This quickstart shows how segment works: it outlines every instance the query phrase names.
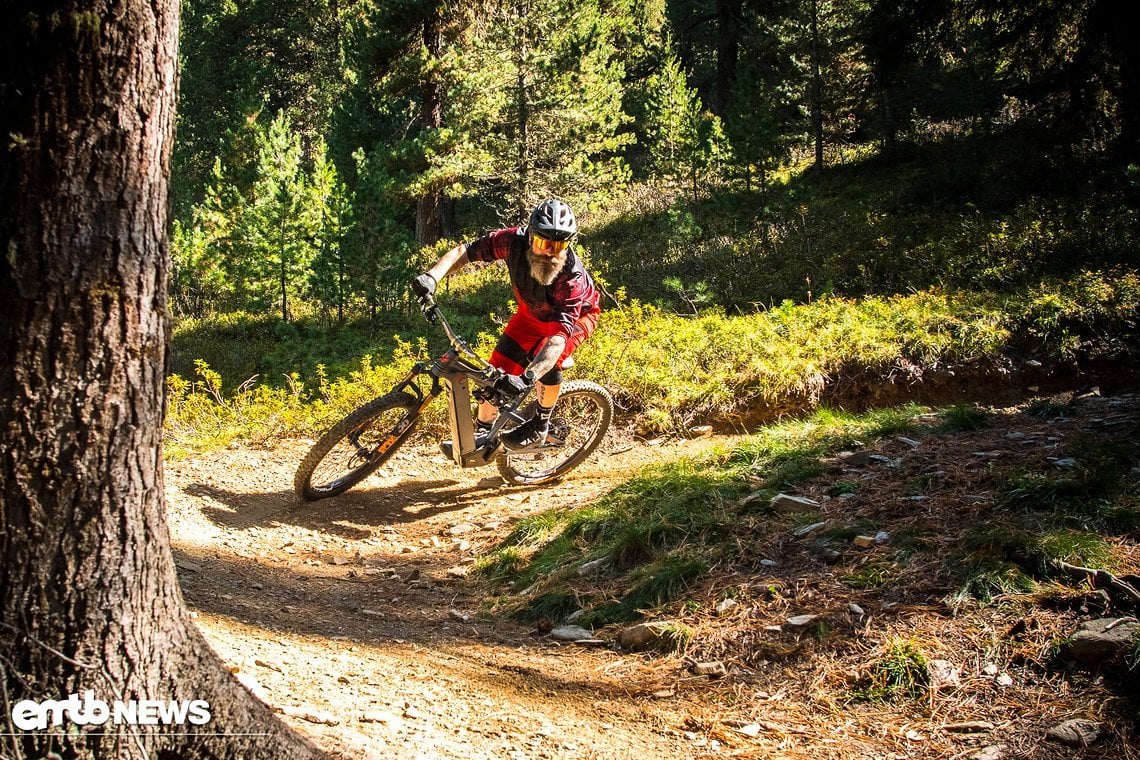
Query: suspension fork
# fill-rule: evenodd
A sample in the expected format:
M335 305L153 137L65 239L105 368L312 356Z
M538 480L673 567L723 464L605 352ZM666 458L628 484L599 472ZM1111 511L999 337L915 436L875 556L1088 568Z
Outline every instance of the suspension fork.
M360 456L364 456L371 461L383 460L388 452L402 440L427 407L442 392L437 381L426 394L414 380L426 371L426 365L418 363L406 376L391 389L389 393L407 392L416 398L417 404L400 419L387 438L371 451L359 444L359 435L363 430L355 431L347 437Z

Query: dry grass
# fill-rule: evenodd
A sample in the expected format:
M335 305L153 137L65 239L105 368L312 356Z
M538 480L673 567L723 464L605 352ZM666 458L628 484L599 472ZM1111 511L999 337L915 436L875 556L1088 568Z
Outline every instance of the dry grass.
M1003 746L1001 757L1073 758L1075 750L1044 740L1047 728L1079 716L1101 722L1106 735L1080 757L1137 758L1136 706L1120 675L1081 671L1059 655L1060 645L1085 618L1136 613L1125 606L1105 608L1102 595L1070 578L1052 578L1042 571L1034 551L1066 551L1068 536L1076 552L1093 542L1113 574L1140 574L1140 530L1100 514L1111 506L1133 514L1138 502L1135 469L1137 397L1103 398L1066 399L1067 415L1043 418L1022 407L989 410L982 425L946 432L941 415L919 415L915 433L865 442L877 460L857 468L825 455L823 473L796 484L796 492L820 502L819 513L798 519L768 514L738 515L727 551L675 602L651 611L649 616L680 621L694 630L693 641L683 654L644 662L658 684L647 698L704 690L705 711L696 714L691 732L734 752L760 757L968 757L990 744ZM1124 472L1100 511L1076 505L1009 501L1008 490L1026 472L1049 478L1078 477L1086 462L1069 471L1054 461L1088 450L1088 442L1112 440L1125 450ZM916 662L945 659L957 671L957 681L934 687L924 672L900 689L886 688L901 653L914 652ZM714 683L686 672L685 664L711 660L724 662L730 674ZM858 549L851 536L889 532L886 543ZM611 577L592 586L611 596L621 591L622 579ZM793 536L796 526L808 521L827 523L806 536ZM819 616L805 627L793 628L787 621L798 614ZM981 571L986 562L1001 564L992 575ZM579 581L576 592L588 599L590 590ZM755 722L739 726L742 710ZM736 603L716 611L725 598Z

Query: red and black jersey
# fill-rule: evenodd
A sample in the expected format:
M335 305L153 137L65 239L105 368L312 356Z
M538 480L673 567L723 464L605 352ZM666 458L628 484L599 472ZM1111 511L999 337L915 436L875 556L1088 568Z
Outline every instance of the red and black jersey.
M543 323L559 323L560 329L547 333L551 335L561 332L577 344L583 337L583 321L590 315L596 324L596 314L600 309L600 294L572 247L568 249L566 262L562 270L548 287L531 276L527 253L529 246L525 227L498 230L488 234L467 245L466 253L469 260L487 262L502 260L506 262L513 290L521 312Z

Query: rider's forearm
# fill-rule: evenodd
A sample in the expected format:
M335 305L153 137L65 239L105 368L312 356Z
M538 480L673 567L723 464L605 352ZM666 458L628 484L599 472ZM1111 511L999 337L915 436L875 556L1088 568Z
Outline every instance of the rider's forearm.
M460 269L468 263L468 259L466 253L466 244L460 244L443 255L435 265L426 272L438 283L442 281L449 274Z
M566 336L559 334L549 338L527 369L535 378L540 378L556 366L566 346Z

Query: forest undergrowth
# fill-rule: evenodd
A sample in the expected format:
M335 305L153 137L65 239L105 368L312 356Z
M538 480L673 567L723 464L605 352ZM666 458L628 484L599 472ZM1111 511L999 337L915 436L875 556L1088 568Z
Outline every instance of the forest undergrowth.
M608 308L596 334L578 351L573 376L600 382L613 392L619 405L618 423L641 433L683 432L695 426L742 427L812 410L821 403L854 408L906 402L908 395L947 400L971 386L999 394L1003 388L1057 385L1129 360L1135 349L1135 320L1140 300L1140 276L1130 270L1084 272L1009 294L931 289L905 295L852 298L825 296L806 304L787 303L750 314L727 314L714 308L689 317L618 295L619 306ZM198 358L191 375L170 377L166 440L168 455L176 456L242 441L257 445L284 437L317 434L359 404L388 390L415 362L429 360L446 345L416 313L396 327L326 332L291 324L278 340L263 319L237 317L208 327L184 323L175 337L175 354L192 354L209 341L216 364L232 366L259 355L271 370L259 376L223 375L213 364ZM485 356L493 345L495 324L469 306L487 300L482 282L472 290L459 283L440 302ZM367 344L370 352L333 370L319 362L308 373L279 371L340 349L356 350ZM427 423L443 429L441 404Z

